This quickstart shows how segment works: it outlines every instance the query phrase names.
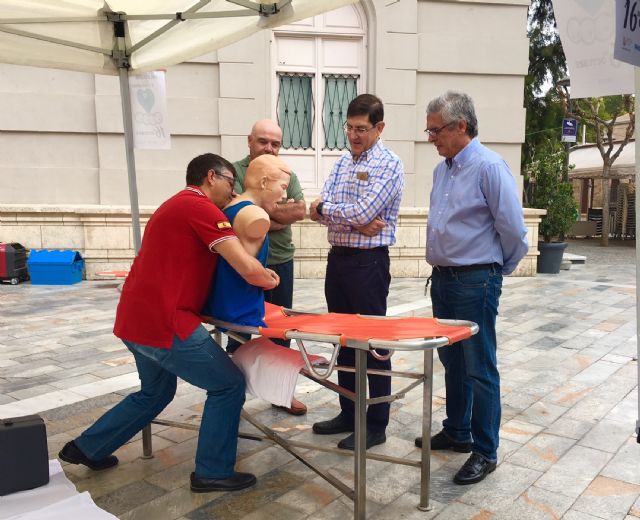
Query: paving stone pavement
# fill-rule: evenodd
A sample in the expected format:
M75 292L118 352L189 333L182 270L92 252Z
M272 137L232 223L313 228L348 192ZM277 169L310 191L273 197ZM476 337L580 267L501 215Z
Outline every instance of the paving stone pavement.
M372 460L367 463L368 519L562 519L572 520L640 518L640 445L636 441L637 397L635 251L629 242L601 249L594 241L573 241L568 251L588 257L586 262L560 274L505 279L498 324L503 413L498 468L482 482L472 486L456 486L451 479L467 455L441 451L432 455L431 512L419 512L419 470ZM111 333L118 293L116 282L102 281L63 286L0 285L0 418L39 412L46 420L50 457L55 457L60 448L132 389L138 382L132 356ZM352 517L352 502L283 450L268 443L240 439L237 469L258 474L258 486L236 493L192 494L187 481L192 470L197 432L153 426L154 458L143 460L140 435L119 450L120 466L100 473L68 464L64 470L80 491L89 491L99 506L125 520L164 519L344 519ZM301 377L296 395L310 407L307 417L291 417L252 397L245 407L287 437L330 445L342 436L318 437L310 432L311 423L334 416L337 409L336 395ZM402 400L393 404L387 442L371 451L398 456L419 456L412 443L420 428L423 390L414 389ZM430 305L424 294L424 279L397 279L392 282L389 314L430 315ZM197 423L204 399L204 392L181 382L174 400L161 416ZM324 310L323 280L296 280L295 307L308 310ZM317 451L308 456L347 482L352 481L352 458ZM442 367L434 361L433 428L438 431L444 415L445 394ZM393 358L395 367L409 369L420 367L420 353L398 353ZM252 430L243 422L241 430Z

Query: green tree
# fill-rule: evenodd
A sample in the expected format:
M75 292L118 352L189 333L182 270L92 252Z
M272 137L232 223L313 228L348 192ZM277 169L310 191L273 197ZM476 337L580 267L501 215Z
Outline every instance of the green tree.
M601 245L608 246L610 223L610 210L609 206L611 171L612 165L620 155L623 149L634 137L635 123L635 97L630 94L623 95L594 98L585 98L572 101L572 109L569 115L577 119L588 128L589 134L595 142L603 161L602 180L603 213ZM619 118L625 114L629 114L629 121L624 128L624 135L615 142L613 133ZM568 97L559 90L565 104L568 104Z
M527 165L533 160L537 148L544 145L550 139L559 141L561 124L564 113L564 107L557 90L549 87L556 85L558 81L566 76L566 60L558 34L551 0L532 0L528 14L529 60L528 74L525 79L524 103L527 111L525 137L522 156L522 171L527 172ZM528 180L525 172L525 189ZM525 201L529 191L525 190Z
M539 228L539 233L547 243L556 237L563 237L569 230L577 218L578 214L577 204L573 196L573 190L571 185L563 180L563 173L565 168L567 151L558 140L547 139L538 146L535 156L528 166L527 172L530 183L530 206L547 210L547 214L543 216Z

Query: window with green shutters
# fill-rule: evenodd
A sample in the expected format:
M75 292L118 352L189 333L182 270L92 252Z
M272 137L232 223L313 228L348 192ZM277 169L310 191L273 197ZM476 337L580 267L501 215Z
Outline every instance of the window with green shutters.
M302 73L278 73L279 88L278 92L277 111L278 123L283 132L282 149L313 149L312 137L315 111L312 84L314 75Z
M357 95L357 85L358 75L325 74L324 77L324 112L323 116L324 146L324 150L344 150L348 149L348 141L344 132L343 127L346 120L347 109L349 104Z

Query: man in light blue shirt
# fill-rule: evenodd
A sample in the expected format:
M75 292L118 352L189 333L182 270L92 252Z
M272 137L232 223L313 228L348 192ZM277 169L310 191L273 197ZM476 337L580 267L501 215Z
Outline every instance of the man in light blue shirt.
M466 94L450 91L430 102L427 109L426 134L444 160L435 167L430 203L427 233L426 261L433 266L431 294L434 316L443 319L458 319L476 322L480 328L479 333L466 340L438 349L439 357L445 369L446 413L442 431L431 438L431 449L471 453L470 457L454 477L456 484L470 484L481 481L496 468L501 413L500 396L500 380L497 367L495 326L503 275L512 273L528 249L522 206L513 175L503 159L477 141L478 126L472 99ZM416 445L422 447L422 438L416 438Z

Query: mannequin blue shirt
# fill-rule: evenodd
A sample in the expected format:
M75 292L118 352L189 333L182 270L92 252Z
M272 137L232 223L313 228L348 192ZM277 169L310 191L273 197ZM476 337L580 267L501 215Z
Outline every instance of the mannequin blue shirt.
M262 288L251 285L242 278L224 259L220 257L212 286L208 298L201 314L232 323L249 326L264 326L264 292ZM249 201L242 201L223 210L229 221L233 225L234 220L239 211L245 207L254 204ZM261 264L265 267L267 259L269 244L267 235L256 257Z

